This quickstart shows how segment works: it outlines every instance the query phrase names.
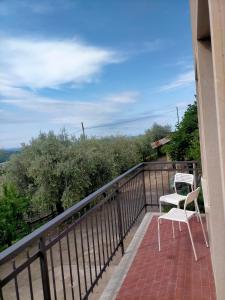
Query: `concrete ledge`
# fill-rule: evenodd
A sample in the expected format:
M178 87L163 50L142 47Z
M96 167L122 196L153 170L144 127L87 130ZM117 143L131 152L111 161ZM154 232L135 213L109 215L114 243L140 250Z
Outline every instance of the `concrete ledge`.
M132 240L125 253L119 264L116 268L111 278L103 292L100 298L100 300L111 300L115 299L126 276L129 270L135 256L143 238L148 228L153 216L159 214L157 213L151 213L149 212L145 214L145 215Z

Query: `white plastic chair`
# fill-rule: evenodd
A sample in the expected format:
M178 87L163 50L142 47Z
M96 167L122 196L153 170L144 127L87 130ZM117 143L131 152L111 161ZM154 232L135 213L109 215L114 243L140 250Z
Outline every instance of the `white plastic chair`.
M190 228L189 221L193 216L197 214L200 221L201 226L203 233L204 238L206 245L206 247L208 247L208 243L207 241L205 232L200 213L197 201L200 189L199 186L197 189L189 193L186 198L184 205L184 209L176 208L172 208L169 212L162 215L158 217L158 241L159 251L161 251L160 236L160 220L164 219L167 220L171 220L172 222L172 226L173 238L175 238L174 229L174 225L173 223L174 221L186 223L187 225L190 238L195 258L196 262L197 260L197 256L193 240L192 234ZM187 205L189 204L194 201L195 205L195 211L191 211L186 209Z
M160 216L162 213L162 203L167 203L175 205L178 209L180 206L180 202L184 201L187 198L185 197L187 196L178 194L177 191L176 184L179 183L185 183L191 186L191 191L195 190L194 189L194 178L193 174L181 173L176 173L174 179L174 185L175 193L170 194L161 196L159 199ZM179 228L181 232L181 227L179 222Z

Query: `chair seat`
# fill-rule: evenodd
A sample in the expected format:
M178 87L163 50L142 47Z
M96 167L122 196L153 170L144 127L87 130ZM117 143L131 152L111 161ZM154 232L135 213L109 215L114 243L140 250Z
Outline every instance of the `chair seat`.
M183 209L176 208L172 208L169 212L164 214L159 217L159 219L174 220L172 221L186 222L188 218L189 219L196 214L196 213L197 212L193 211L186 210L186 215L185 212Z
M175 193L172 194L164 195L159 198L159 201L162 202L173 204L177 206L179 203L180 202L185 200L186 198L186 196Z

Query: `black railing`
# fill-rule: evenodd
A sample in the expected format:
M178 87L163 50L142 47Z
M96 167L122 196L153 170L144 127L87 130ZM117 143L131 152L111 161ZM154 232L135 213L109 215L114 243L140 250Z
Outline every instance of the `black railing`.
M67 210L4 251L0 255L0 300L27 299L87 299L119 248L124 254L124 240L137 219L143 215L148 206L157 208L159 196L172 190L171 182L176 171L194 173L197 181L197 173L196 162L158 162L154 163L141 163L115 179Z

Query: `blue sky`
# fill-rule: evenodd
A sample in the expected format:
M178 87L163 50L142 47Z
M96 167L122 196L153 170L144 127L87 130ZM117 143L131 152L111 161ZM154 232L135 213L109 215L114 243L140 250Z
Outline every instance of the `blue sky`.
M0 0L0 148L17 147L23 142L27 143L41 131L46 132L53 129L57 134L63 127L71 134L80 135L82 122L84 123L86 134L98 136L117 134L134 135L142 133L155 122L174 126L176 122L176 106L178 106L181 117L188 104L193 102L195 91L191 37L189 7L187 0L70 0Z

